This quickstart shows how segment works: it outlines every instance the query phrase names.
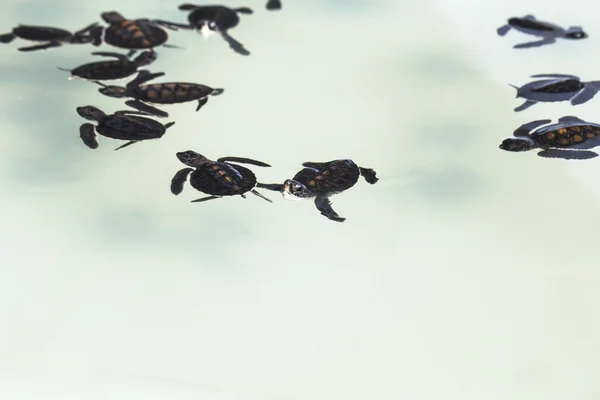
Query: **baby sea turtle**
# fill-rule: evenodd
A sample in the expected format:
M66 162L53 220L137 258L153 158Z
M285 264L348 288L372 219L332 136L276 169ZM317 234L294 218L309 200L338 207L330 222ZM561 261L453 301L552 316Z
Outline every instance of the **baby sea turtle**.
M533 81L521 87L510 85L517 90L517 98L523 98L527 100L520 106L514 109L516 112L524 110L539 102L557 102L570 100L571 105L577 105L582 104L592 99L600 89L600 81L581 82L580 78L574 75L560 74L539 74L530 76L536 78L551 78Z
M527 15L521 18L514 17L509 19L507 24L500 27L497 30L498 35L502 36L506 35L511 28L530 35L541 37L542 40L518 44L513 46L513 48L530 48L550 44L555 42L557 38L574 39L583 39L589 36L578 26L571 26L566 30L556 25L547 22L537 21L533 15Z
M179 9L183 11L191 11L188 16L189 25L188 28L197 29L205 38L214 32L218 32L234 51L242 55L249 55L250 53L244 46L228 34L228 30L237 26L240 20L238 14L251 14L254 12L249 8L245 7L235 8L234 9L223 6L200 6L187 3L179 6Z
M574 116L566 116L559 119L557 124L542 126L551 123L550 119L533 121L523 125L514 131L514 137L506 139L500 144L499 148L506 151L517 152L527 151L538 148L543 150L537 153L540 157L571 159L589 159L599 156L595 151L585 151L600 145L600 125L582 120Z
M19 51L25 52L38 50L42 50L54 47L58 47L64 44L84 44L92 42L93 38L90 36L90 32L99 25L95 23L73 33L63 29L52 27L41 26L21 25L14 28L11 33L0 35L0 43L10 43L16 38L37 42L45 42L39 45L18 48Z
M163 20L137 19L133 20L124 18L120 13L114 11L101 13L102 18L109 26L105 28L101 27L94 28L91 33L94 38L94 45L98 46L104 41L105 43L115 47L131 50L130 56L134 54L137 50L152 49L159 46L174 48L179 48L177 46L166 44L168 38L168 34L161 26L174 30L177 27Z
M196 199L191 202L202 202L226 196L240 195L246 199L245 193L249 192L269 202L273 202L254 189L257 185L256 175L247 168L231 162L245 163L263 167L270 167L270 165L263 162L246 158L234 157L223 157L213 161L198 153L189 150L176 153L178 159L184 164L193 168L184 168L177 172L171 180L171 192L176 195L181 194L185 182L191 172L190 183L197 190L211 196Z
M257 187L281 192L284 198L291 200L300 200L314 197L315 207L328 219L338 222L342 222L346 219L340 216L332 209L329 197L342 192L354 186L361 175L369 184L375 184L378 180L375 170L357 166L351 159L343 159L326 162L306 162L302 164L305 168L300 171L291 179L286 180L283 184L264 184L258 183Z
M72 73L69 79L80 78L92 81L103 80L116 80L125 78L132 75L137 71L139 67L149 65L157 59L158 54L152 50L148 50L141 53L133 60L122 54L110 52L93 52L92 55L117 58L117 60L95 62L89 63L79 66L72 70L61 68L58 69Z
M174 104L198 100L197 111L208 102L208 96L216 96L223 93L224 89L219 88L215 89L201 84L181 82L165 83L143 84L143 83L166 74L163 72L155 73L151 73L147 70L140 70L137 77L124 87L118 86L108 86L99 82L95 82L104 87L99 89L99 92L109 97L122 98L132 98L136 100L128 100L125 104L138 110L147 113L160 117L168 117L168 113L147 104Z
M161 138L169 127L175 124L175 122L171 122L164 125L155 120L143 116L149 115L143 112L129 111L118 111L110 115L106 114L94 106L83 106L76 109L78 114L85 119L99 122L96 126L89 123L84 123L80 128L80 137L86 146L92 149L96 149L99 145L96 136L96 132L101 135L107 137L120 140L128 140L127 143L115 149L116 150L120 149L143 140L156 139Z
M280 10L282 7L281 1L279 0L268 0L266 5L266 9L271 10Z

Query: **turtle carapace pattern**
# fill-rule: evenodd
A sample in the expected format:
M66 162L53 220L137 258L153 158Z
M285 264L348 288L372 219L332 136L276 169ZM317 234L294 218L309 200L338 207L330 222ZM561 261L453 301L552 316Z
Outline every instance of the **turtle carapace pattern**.
M175 174L171 182L171 191L175 196L181 193L188 176L190 174L190 184L197 190L210 196L191 201L195 202L202 202L227 196L239 195L246 199L245 193L249 192L269 202L273 202L255 190L257 183L256 175L249 169L233 162L244 163L264 167L270 167L270 165L263 162L251 159L238 157L223 157L213 161L194 151L190 150L176 153L177 158L184 164L191 168L183 168Z
M93 29L91 33L94 38L94 46L100 46L102 42L115 47L131 50L128 56L132 56L138 50L142 50L153 49L159 46L174 48L179 48L176 46L167 44L168 34L162 27L174 30L178 28L167 21L144 19L127 19L119 13L115 11L109 11L101 14L102 19L108 24L108 27L98 27Z
M207 103L209 96L217 96L223 93L225 89L219 88L212 88L202 84L182 82L172 82L145 84L145 82L165 75L165 72L153 73L147 70L140 70L136 78L130 82L125 87L117 86L110 86L97 82L101 87L98 92L110 97L121 98L133 98L134 100L125 101L127 105L141 111L160 117L168 117L168 113L150 105L151 104L173 104L194 101L198 102L196 112Z
M350 159L341 159L327 162L306 162L302 164L304 168L291 179L286 180L283 184L258 184L257 187L281 192L284 198L291 200L314 198L315 205L322 215L333 221L342 222L347 218L339 216L333 209L329 197L342 192L354 186L361 175L369 184L374 184L379 180L376 175L376 170L360 167Z
M536 20L533 15L527 15L523 17L515 17L508 19L507 23L497 29L498 35L503 36L507 34L512 28L523 33L542 38L540 40L518 44L512 47L518 49L537 47L554 43L557 38L572 39L574 40L587 38L588 36L580 26L572 26L565 30L561 27L547 22Z
M87 122L80 126L80 137L86 146L91 149L95 149L99 147L96 134L115 139L129 141L123 145L116 148L116 150L129 146L140 141L161 138L169 127L175 124L175 122L170 122L164 125L157 121L146 117L150 114L136 111L118 111L110 115L106 114L94 106L83 106L76 109L77 113L83 118L97 122L96 126Z
M510 85L518 91L516 97L525 99L524 103L514 109L517 112L522 111L540 102L552 102L569 101L573 105L580 105L592 99L600 89L600 81L596 81L582 82L579 77L574 75L562 74L539 74L530 76L533 78L545 78L530 82L521 87Z
M549 119L532 121L523 125L516 129L512 138L505 139L500 145L500 149L511 152L522 152L540 148L539 156L548 158L577 159L590 159L599 156L596 152L589 150L600 145L600 124L591 123L574 116L566 116L559 119L557 124L547 125L552 121Z
M191 11L188 15L189 28L199 31L203 36L207 37L213 33L219 33L222 37L236 53L243 55L250 55L250 52L239 42L229 35L228 31L238 25L240 18L238 14L252 14L253 10L247 7L229 8L221 5L215 6L203 6L186 3L180 5L179 9L183 11Z
M105 80L116 80L126 78L136 73L139 67L146 66L154 62L157 58L158 54L152 50L148 50L139 54L136 58L132 60L127 56L122 54L111 52L93 52L92 55L117 58L115 60L94 62L85 64L77 67L71 70L63 68L58 69L72 73L69 79L75 78L79 78L92 81Z
M281 1L279 0L268 0L266 5L266 9L269 10L273 11L276 10L280 10L282 7Z
M0 35L0 43L9 43L18 38L35 42L43 42L42 44L31 46L18 48L19 51L26 52L41 50L62 46L64 44L85 44L93 42L91 33L99 24L93 23L82 29L73 33L69 31L59 28L42 26L22 25L13 28L12 32Z

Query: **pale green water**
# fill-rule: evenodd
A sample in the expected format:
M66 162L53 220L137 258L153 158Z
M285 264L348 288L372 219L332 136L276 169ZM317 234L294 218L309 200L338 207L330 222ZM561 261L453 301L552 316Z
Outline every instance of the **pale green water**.
M596 400L600 398L597 308L600 304L598 258L598 160L572 163L499 151L498 144L523 122L572 114L599 123L598 98L575 108L566 103L537 105L519 114L511 110L521 103L507 83L522 84L534 73L573 73L585 80L599 80L600 60L595 54L599 35L592 1L401 1L283 0L283 11L266 12L263 0L226 1L222 4L254 8L231 33L253 53L249 58L238 57L217 37L206 42L190 32L172 32L170 42L186 49L162 49L150 70L167 72L164 80L193 81L227 89L196 114L192 103L165 108L177 124L161 139L113 152L118 143L100 136L100 149L90 151L79 140L77 106L94 105L108 112L124 108L123 101L102 96L91 82L69 80L57 67L73 67L91 61L91 47L75 46L28 54L16 52L25 41L0 46L2 75L0 158L2 209L0 267L0 400L37 399L169 399L354 400L375 399ZM253 168L262 181L276 182L292 176L303 162L348 158L377 170L381 181L372 187L363 181L347 192L333 198L335 208L348 221L337 225L320 216L311 202L289 202L272 192L273 205L252 196L191 204L200 195L188 186L177 198L169 192L169 180L181 166L174 153L191 148L212 158L228 155L246 156L269 162L274 168ZM117 10L126 16L186 21L176 1L94 2L5 1L0 23L4 32L18 23L61 26L74 30L98 19L102 11ZM530 14L562 24L582 25L590 39L519 52L510 47L529 38L514 31L500 39L494 31L508 16Z

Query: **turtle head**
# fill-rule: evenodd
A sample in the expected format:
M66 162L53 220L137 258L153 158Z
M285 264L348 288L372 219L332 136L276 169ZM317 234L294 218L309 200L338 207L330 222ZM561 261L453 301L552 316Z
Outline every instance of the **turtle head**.
M190 150L182 152L177 152L176 155L179 160L184 164L188 166L196 168L210 161L205 156L193 151Z
M522 137L517 137L505 139L500 145L499 148L506 151L515 152L519 152L528 151L533 149L537 147L534 141L528 137L524 136Z
M583 39L588 37L588 35L583 31L581 27L570 27L566 32L564 36L565 38L570 39Z
M115 98L121 98L126 97L126 93L127 89L125 87L119 86L114 86L102 85L102 86L99 90L100 93L107 96Z
M207 39L218 31L219 29L217 25L214 21L210 20L201 20L197 22L197 31L202 35L204 39Z
M283 191L282 194L285 199L292 200L300 200L309 197L309 192L306 186L296 181L291 179L287 179L284 183Z
M113 23L117 23L125 21L125 19L119 12L115 11L109 11L101 14L101 18L107 23L109 24Z
M82 117L88 120L99 121L107 115L104 112L97 108L93 106L82 106L76 108L77 113Z
M141 53L132 61L139 67L148 65L154 62L158 57L158 53L152 50L148 50Z

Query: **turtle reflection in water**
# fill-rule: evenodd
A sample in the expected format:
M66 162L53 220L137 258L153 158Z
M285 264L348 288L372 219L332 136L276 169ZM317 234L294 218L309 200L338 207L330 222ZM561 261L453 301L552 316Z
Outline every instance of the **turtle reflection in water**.
M559 119L557 124L542 126L551 123L550 119L534 121L523 125L514 131L514 137L506 139L500 144L499 148L506 151L515 152L521 152L536 149L542 149L537 153L540 157L571 159L590 159L598 156L598 153L588 150L600 145L600 124L587 122L574 116L566 116Z
M80 137L86 146L92 149L96 149L99 145L96 136L96 132L101 135L107 137L120 140L127 140L128 142L121 146L116 148L115 150L123 148L143 140L157 139L162 137L168 128L175 124L175 122L171 122L164 125L155 120L143 117L149 114L135 111L118 111L110 115L106 114L94 106L83 106L76 109L78 114L85 119L96 121L98 122L97 126L87 123L80 126Z
M94 40L90 35L91 31L99 25L95 23L73 33L60 28L42 26L20 25L14 28L11 33L4 34L0 35L0 43L10 43L16 38L37 42L45 42L38 45L18 48L19 51L24 52L49 49L50 48L62 46L64 44L85 44L90 43Z
M202 6L186 3L180 5L179 9L183 11L190 11L188 17L189 25L178 24L177 27L197 30L206 38L215 33L219 33L222 37L236 53L243 55L249 55L250 53L242 44L229 35L228 31L238 25L240 18L238 14L251 14L254 12L249 8L245 7L235 8L230 8L223 6Z
M539 102L552 102L569 101L573 105L579 105L588 101L594 97L600 88L600 81L581 82L580 78L574 75L560 74L540 74L530 76L536 78L548 78L534 81L527 84L521 87L510 85L517 90L517 98L524 98L526 101L521 105L513 110L517 112L524 110Z
M152 50L148 50L143 52L133 60L122 54L111 52L96 52L90 53L93 55L116 58L117 60L93 62L79 66L71 70L63 68L58 69L72 73L69 79L80 78L92 81L105 80L116 80L128 77L136 73L139 67L146 66L154 62L157 58L158 54Z
M370 168L359 167L352 160L344 159L325 162L306 162L302 164L305 168L300 171L291 179L286 180L283 184L260 184L256 187L282 192L284 198L294 200L313 198L317 209L328 219L338 222L343 222L346 218L340 216L332 209L329 197L342 192L354 186L361 175L369 184L374 184L379 180L376 176L376 171Z
M513 46L513 48L521 49L541 46L554 43L557 38L574 39L574 40L587 38L589 36L578 26L572 26L565 30L559 26L546 22L536 20L533 15L527 15L521 18L514 17L507 20L508 23L498 28L497 31L498 35L503 36L507 34L510 29L514 29L526 34L541 37L541 40L518 44Z
M279 10L282 8L281 1L279 0L268 0L266 5L266 9L271 10Z
M168 34L161 26L175 31L178 28L166 21L145 19L138 19L132 20L126 18L116 11L109 11L101 14L102 19L109 25L107 28L101 27L94 28L91 33L94 39L94 46L100 46L102 42L115 47L131 50L128 56L132 56L138 50L152 49L159 46L174 48L179 48L177 46L166 44L168 38Z
M99 82L95 82L104 87L99 89L99 92L109 97L122 98L132 98L135 100L128 100L125 104L138 110L147 113L160 117L168 117L168 113L148 104L173 104L198 100L198 104L196 110L197 111L208 102L208 96L216 96L223 93L224 89L219 88L215 89L201 84L182 82L174 82L147 84L143 83L158 77L164 76L165 72L151 73L147 70L140 70L137 77L124 87L118 86L108 86Z
M184 168L176 173L171 182L171 192L176 195L181 194L185 182L191 172L190 183L196 190L211 195L191 202L202 202L227 196L239 195L246 199L245 193L249 192L269 202L273 202L254 189L257 185L256 175L248 168L232 163L233 162L250 164L263 167L270 167L270 165L263 162L247 158L233 157L223 157L213 161L198 153L189 150L175 154L180 161L191 168Z

